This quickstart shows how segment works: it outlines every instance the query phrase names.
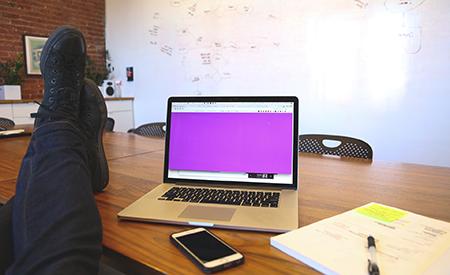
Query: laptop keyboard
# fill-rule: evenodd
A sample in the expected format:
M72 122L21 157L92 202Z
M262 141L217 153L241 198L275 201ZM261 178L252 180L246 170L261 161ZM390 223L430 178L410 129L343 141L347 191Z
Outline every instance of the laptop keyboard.
M201 188L179 187L173 187L161 196L158 200L176 201L200 203L235 205L259 207L278 207L280 192L271 192L251 191L235 190L217 189Z

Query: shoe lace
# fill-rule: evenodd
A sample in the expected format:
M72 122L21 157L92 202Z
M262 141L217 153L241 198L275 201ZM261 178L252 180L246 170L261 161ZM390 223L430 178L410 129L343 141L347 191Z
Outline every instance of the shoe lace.
M35 100L34 103L38 104L39 106L38 112L29 114L33 118L46 118L57 119L68 118L73 111L74 102L75 102L73 97L74 93L66 90L71 88L60 88L56 93L54 102L55 102L54 106L59 106L56 108L52 108L53 104L49 105L43 104Z
M58 69L62 69L63 72L68 74L74 76L78 77L82 72L85 64L85 58L84 56L68 57L64 55L57 51L55 51L54 55L51 60L50 64L50 68L52 68L52 70L58 71ZM61 63L60 66L56 64ZM75 66L75 71L74 69Z
M55 51L53 56L47 65L48 70L51 70L53 75L51 79L45 79L45 85L49 88L50 98L51 98L55 91L56 87L62 87L60 86L70 87L74 87L77 89L81 88L83 76L82 75L84 71L84 56L80 56L68 57L64 55L57 51Z

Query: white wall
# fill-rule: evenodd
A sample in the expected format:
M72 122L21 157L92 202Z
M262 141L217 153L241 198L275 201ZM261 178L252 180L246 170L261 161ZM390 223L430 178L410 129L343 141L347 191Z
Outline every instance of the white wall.
M198 0L163 1L131 0L106 0L106 46L112 57L116 78L123 80L122 95L135 97L135 121L137 125L152 121L165 121L167 96L184 94L295 95L300 98L300 133L324 133L346 135L360 138L372 144L375 159L450 166L450 59L450 2L446 0L264 0ZM135 82L126 82L125 70L127 66L134 66Z

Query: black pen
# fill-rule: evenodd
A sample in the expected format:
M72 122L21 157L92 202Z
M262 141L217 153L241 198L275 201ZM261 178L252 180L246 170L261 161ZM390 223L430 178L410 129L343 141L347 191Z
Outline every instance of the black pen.
M371 236L368 236L368 249L370 257L368 260L368 269L369 275L379 275L380 273L379 268L377 264L376 251L375 239Z

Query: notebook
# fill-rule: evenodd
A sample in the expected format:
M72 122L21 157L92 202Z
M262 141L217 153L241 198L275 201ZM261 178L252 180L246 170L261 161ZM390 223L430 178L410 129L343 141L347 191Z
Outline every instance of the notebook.
M15 136L29 135L32 133L28 133L23 129L17 129L13 130L8 130L0 131L0 138L12 137Z
M368 274L368 249L367 238L370 234L375 238L378 262L381 274L450 274L450 223L430 218L392 207L376 203L370 203L363 206L338 215L278 236L271 237L271 245L317 270L325 274Z
M294 97L262 97L172 97L168 99L167 123L163 182L158 186L119 213L118 218L151 222L168 223L277 232L284 232L298 228L298 193L297 189L298 157L298 99Z

